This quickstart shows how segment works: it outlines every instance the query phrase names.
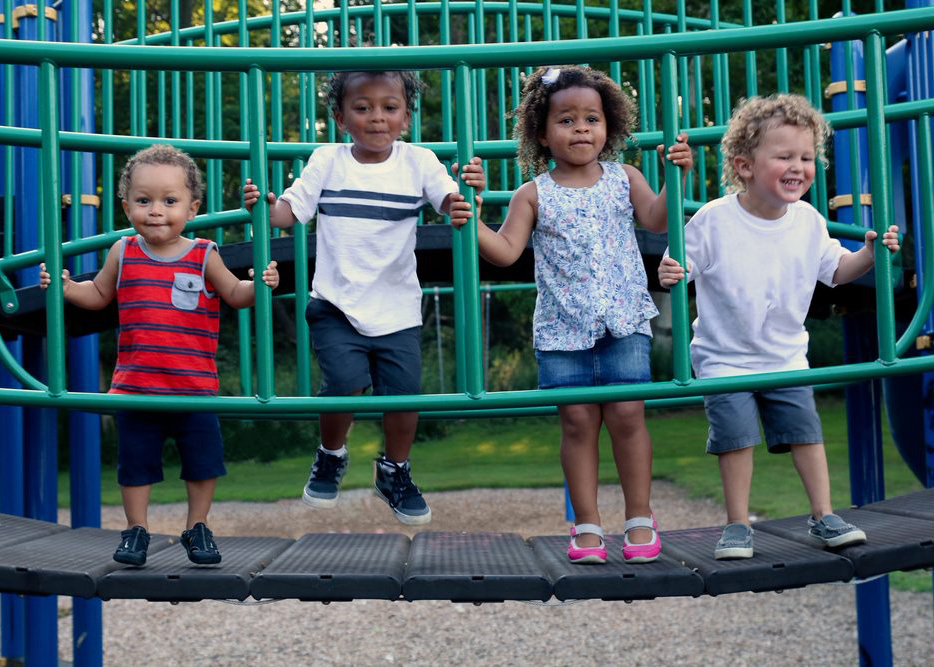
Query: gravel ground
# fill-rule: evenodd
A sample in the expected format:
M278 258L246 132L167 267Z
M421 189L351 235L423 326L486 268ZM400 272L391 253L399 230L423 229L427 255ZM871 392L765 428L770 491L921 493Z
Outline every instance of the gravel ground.
M817 585L780 594L736 594L712 598L672 598L626 603L595 601L547 605L512 602L477 606L444 602L359 601L326 605L293 601L238 605L215 602L171 604L121 600L104 603L105 664L218 665L446 664L493 665L513 664L566 665L589 662L644 664L657 661L679 664L836 665L858 663L853 585ZM296 538L307 532L413 532L395 523L385 505L364 491L345 492L336 510L310 511L297 500L268 504L220 503L211 512L212 527L218 535L277 535ZM525 535L565 534L562 489L478 490L430 494L434 530L510 531ZM934 665L934 627L929 594L892 593L893 655L897 665ZM689 499L673 485L657 482L653 485L653 508L664 530L719 524L723 514L713 503ZM601 488L601 511L605 527L618 533L625 517L618 488ZM183 505L153 506L151 530L177 534L185 517ZM70 660L71 635L70 600L61 599L60 657ZM106 508L102 522L106 528L123 528L121 508Z

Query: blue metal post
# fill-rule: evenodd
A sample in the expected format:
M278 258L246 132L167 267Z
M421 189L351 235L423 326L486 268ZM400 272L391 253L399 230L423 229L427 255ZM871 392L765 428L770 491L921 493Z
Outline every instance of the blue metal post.
M11 406L1 406L0 411L0 420L3 424L4 432L2 454L4 463L0 468L0 513L22 516L24 512L23 409ZM3 594L0 598L0 657L10 660L23 660L25 656L25 608L24 599L17 595ZM4 368L0 367L0 387L20 388L21 386ZM6 342L13 356L20 362L22 358L22 339Z

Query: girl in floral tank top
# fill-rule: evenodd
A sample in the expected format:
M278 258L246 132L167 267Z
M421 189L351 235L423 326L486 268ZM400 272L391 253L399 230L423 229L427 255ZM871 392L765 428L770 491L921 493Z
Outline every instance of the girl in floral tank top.
M661 232L667 229L665 191L656 196L638 169L616 162L633 122L632 102L612 80L600 71L574 66L538 69L526 82L515 128L520 165L536 177L516 190L502 228L495 232L478 220L479 252L489 262L503 267L516 261L532 237L538 295L533 324L533 341L539 366L540 389L649 382L650 319L658 313L647 291L645 274L634 231L633 216L648 230ZM597 504L598 474L598 435L604 423L610 435L627 509L622 553L627 563L649 562L658 558L661 548L650 505L651 447L641 401L558 406L562 431L561 459L577 524L572 527L568 556L573 563L604 563L607 556ZM675 145L657 150L686 173L694 165L686 135L680 135Z

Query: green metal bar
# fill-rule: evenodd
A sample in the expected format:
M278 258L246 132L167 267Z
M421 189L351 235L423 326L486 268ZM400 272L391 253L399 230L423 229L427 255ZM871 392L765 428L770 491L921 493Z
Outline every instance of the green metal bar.
M886 94L884 79L885 55L883 37L877 33L871 33L865 41L868 125L867 132L869 148L871 190L873 194L872 204L873 226L879 237L874 241L875 261L876 309L877 314L880 360L884 363L892 363L895 359L894 302L892 287L892 263L890 254L882 244L882 236L894 218L890 207L891 189L887 167L888 148L884 105Z
M40 65L39 98L39 123L43 141L40 157L40 171L41 175L40 192L42 198L41 207L43 211L44 237L43 246L50 250L46 256L47 271L53 276L61 276L63 265L60 249L62 237L59 174L60 148L58 138L58 108L59 104L57 70L53 63L45 62ZM49 395L60 396L65 393L65 335L63 310L64 304L61 280L53 280L50 289L46 289L46 324Z
M263 402L273 397L272 317L270 291L262 281L262 272L270 261L268 208L265 204L254 207L253 220L256 232L252 246L253 255L255 294L256 328L257 396ZM260 192L267 192L266 171L267 158L266 151L266 130L264 82L265 74L260 68L256 67L249 72L249 108L251 155L251 170Z
M350 30L349 23L348 0L341 0L340 4L339 31L340 47L349 47L349 34Z
M137 114L136 133L140 136L148 136L147 115L147 79L145 70L140 70L135 72L137 81L136 100L136 110ZM138 43L142 45L146 45L146 18L145 3L139 3L137 6L137 35Z
M694 127L703 127L705 123L704 110L704 97L702 83L702 65L700 56L693 56L694 99L695 117ZM696 133L692 132L690 138L691 142L698 146L696 150L698 158L697 163L698 180L697 199L702 202L707 202L706 170L707 172L706 150L703 145L697 145Z
M686 281L681 281L672 288L672 353L674 381L680 384L687 384L691 382L690 356L688 351L689 333L687 295ZM682 186L680 169L670 161L665 161L665 181L669 247L671 256L684 266L684 244ZM677 101L675 93L677 89L677 64L674 54L665 54L661 61L662 124L665 146L674 144L679 131Z
M788 56L787 49L783 47L776 50L776 58L777 88L780 93L789 93ZM776 0L776 25L783 25L786 23L785 4L784 0Z
M173 137L181 137L181 77L179 71L173 71L171 75L172 117L171 124ZM180 42L179 29L179 0L171 0L170 6L171 38L171 42L172 46L179 46Z
M723 77L724 70L721 64L721 53L716 53L711 56L712 65L714 117L716 125L724 125L729 117L728 101L725 105L725 89ZM712 31L723 33L719 29L719 0L711 0L710 6ZM723 160L721 150L714 151L716 162L716 172L718 179L718 193L722 196L724 192L723 184L719 182L719 178L722 173ZM756 28L746 28L751 33Z
M756 57L755 51L751 50L745 52L745 65L746 97L752 97L758 95L758 89ZM752 13L752 5L751 0L743 0L743 24L748 27L753 26Z
M407 11L408 45L416 47L419 43L419 26L415 0L407 0ZM422 137L421 103L412 115L411 138L413 142L420 142ZM416 75L421 79L421 73L416 71ZM420 211L420 223L422 219L422 215Z
M159 71L156 76L157 82L157 91L156 95L157 103L156 134L157 137L166 137L166 118L167 114L166 101L166 73Z
M509 38L510 42L519 43L519 26L517 0L509 0ZM518 67L511 67L510 71L511 109L517 109L521 101L521 87ZM514 185L517 189L523 181L522 173L517 161L513 160L513 165L512 176ZM515 124L515 122L510 124L510 133Z
M655 66L653 59L645 59L643 74L645 78L645 115L640 126L648 131L655 131L657 127L656 118ZM659 188L659 178L658 161L653 147L642 152L642 170L645 175L649 185L656 193ZM652 0L643 0L643 36L652 36L654 32L652 14Z
M578 39L587 39L588 35L588 31L587 18L585 12L584 0L576 0L576 13L575 17L576 31L576 35Z
M463 382L465 393L471 397L477 397L484 393L481 336L480 337L479 269L476 218L470 218L467 224L453 232L452 243L455 260L454 284L455 288L455 305L455 312L463 318L463 324L459 327L460 335L455 334L459 343L456 349L464 351L466 375ZM469 66L461 65L455 71L455 103L459 111L457 118L458 163L467 164L473 155L473 122L469 112L472 96ZM460 192L468 202L473 202L473 189L461 181Z
M271 116L271 137L273 142L281 142L283 138L283 110L282 73L274 72L269 75L271 79L270 92ZM281 4L278 0L272 3L272 15L273 19L270 37L271 47L276 48L281 47ZM277 160L271 166L272 191L278 194L283 191L284 177L284 164Z
M69 208L69 239L78 239L81 235L82 155L76 151L71 151L70 155L71 173L71 181L69 188L72 196ZM73 130L77 131L81 130L81 73L79 69L72 69L70 84L71 107L70 112L70 124ZM77 41L79 26L78 11L70 13L69 29L71 41Z
M115 166L113 153L103 153L102 158L102 191L101 228L104 233L112 232L114 228L114 202L116 191L114 173ZM104 133L110 135L114 135L114 71L108 68L101 71L102 119L102 129ZM104 0L103 11L103 36L104 44L113 44L113 0Z
M610 38L619 37L619 23L620 19L619 12L619 0L610 0L609 6L608 29L608 35ZM619 85L622 79L621 70L621 65L618 59L613 59L610 64L610 77ZM684 0L679 0L680 4Z
M384 42L382 20L383 17L381 0L372 0L373 23L374 39L374 44L378 46L387 46Z
M238 333L238 353L241 393L245 395L253 394L251 330L251 309L245 308L237 311ZM248 113L248 75L241 70L239 81L240 138L244 141L248 139L249 126ZM238 0L238 45L249 50L250 38L247 24L248 12L246 0ZM246 162L241 162L241 183L245 182L246 178L257 178L259 173L251 173ZM243 227L244 240L249 241L252 237L250 224ZM265 160L259 167L265 185L267 176L267 165ZM256 163L252 163L250 168L257 169ZM252 157L252 145L249 156Z
M505 68L497 68L496 72L497 82L497 109L498 135L500 139L505 140L509 138L507 134L507 122L508 110L506 104L506 75ZM505 39L505 30L504 18L503 14L497 14L495 19L496 37L497 43L503 43ZM509 166L506 159L501 159L499 164L500 176L500 185L502 189L508 189ZM501 209L500 214L502 218L505 214L505 210Z
M810 78L811 88L809 97L813 106L822 111L823 101L821 86L820 57L821 49L818 45L805 46L805 66ZM816 175L813 189L814 193L812 201L819 212L826 218L828 217L828 196L827 169L821 161L817 161L816 168ZM809 0L809 20L816 20L820 17L817 0Z
M551 41L553 38L552 34L553 18L553 10L551 0L542 0L542 22L543 32L542 41Z
M932 153L932 135L929 115L924 113L918 122L919 193L922 195L920 200L923 259L923 277L934 276L934 169ZM909 325L896 344L895 356L900 357L913 346L934 304L934 280L924 279L921 295L914 315Z
M13 146L4 146L4 193L3 253L5 257L13 254L13 231L14 227L13 208L14 175L13 166ZM14 68L10 65L4 65L4 78L5 84L3 93L4 99L4 122L13 125L15 121L14 90L13 84ZM3 38L13 40L12 21L5 21L3 27ZM12 0L3 0L3 6L4 16L12 16Z
M213 72L205 72L205 108L204 112L205 132L206 140L216 140L221 138L217 126L219 116L215 96L216 92L215 87L217 80ZM220 207L219 199L221 184L217 177L217 161L210 158L207 162L207 186L206 207L207 213L215 213ZM205 41L208 46L214 43L213 18L213 4L209 1L204 3L205 19ZM193 115L193 100L189 98L191 103L189 115ZM220 242L224 239L221 234Z

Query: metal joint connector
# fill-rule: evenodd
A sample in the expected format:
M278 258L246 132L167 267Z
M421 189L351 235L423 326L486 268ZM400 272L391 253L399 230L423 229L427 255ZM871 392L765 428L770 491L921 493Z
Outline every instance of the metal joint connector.
M831 211L846 206L853 206L853 197L850 193L845 195L839 195L829 199L828 206ZM872 199L871 194L861 194L859 197L859 202L861 206L872 206Z
M834 95L846 93L848 89L846 81L835 81L837 82L832 82L825 88L824 93L825 98L830 98ZM861 92L865 93L867 89L865 80L854 80L853 88L854 92Z

